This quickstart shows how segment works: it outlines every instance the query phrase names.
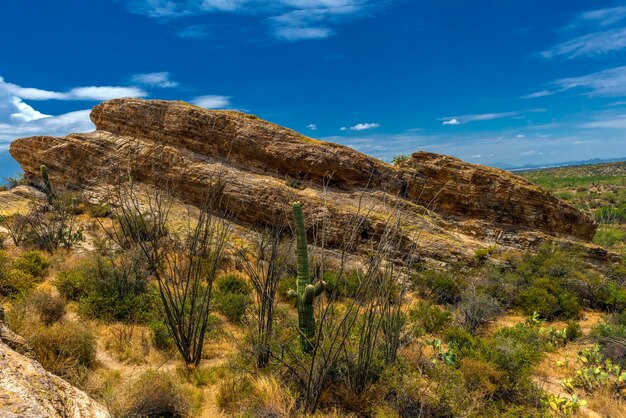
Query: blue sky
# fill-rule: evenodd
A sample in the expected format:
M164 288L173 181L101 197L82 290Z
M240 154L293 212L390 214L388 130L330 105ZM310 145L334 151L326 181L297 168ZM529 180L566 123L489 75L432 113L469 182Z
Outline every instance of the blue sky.
M508 166L600 158L626 157L626 1L569 1L343 0L22 0L0 2L0 176L12 175L18 168L7 156L8 144L16 137L92 130L88 110L102 100L123 96L185 100L208 108L244 110L314 137L339 142L385 160L419 150L450 154L468 161L497 166Z

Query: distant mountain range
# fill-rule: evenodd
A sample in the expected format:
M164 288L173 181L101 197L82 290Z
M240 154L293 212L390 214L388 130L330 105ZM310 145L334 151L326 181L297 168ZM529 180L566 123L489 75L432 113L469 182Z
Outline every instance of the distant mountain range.
M614 162L622 161L626 161L626 157L618 157L620 158L606 159L601 159L597 158L585 160L570 161L557 163L533 164L522 166L514 166L506 164L496 163L495 162L494 166L502 169L514 172L519 171L525 171L538 170L552 168L566 167L571 166L590 165Z

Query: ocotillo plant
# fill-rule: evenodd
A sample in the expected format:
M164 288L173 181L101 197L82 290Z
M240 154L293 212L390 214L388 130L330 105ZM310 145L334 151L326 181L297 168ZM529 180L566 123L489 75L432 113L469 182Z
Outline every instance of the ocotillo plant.
M46 195L48 202L48 204L52 204L54 197L54 196L48 173L47 168L45 165L41 165L40 170L41 172L41 176L44 183L44 192Z
M298 264L297 287L296 292L292 289L289 293L292 297L296 297L296 306L298 313L299 328L301 336L301 345L304 352L311 352L313 349L313 340L315 339L316 331L313 300L323 292L325 284L323 281L319 281L316 285L312 285L309 273L307 242L302 205L300 202L295 202L292 207L295 226L297 245L297 260Z

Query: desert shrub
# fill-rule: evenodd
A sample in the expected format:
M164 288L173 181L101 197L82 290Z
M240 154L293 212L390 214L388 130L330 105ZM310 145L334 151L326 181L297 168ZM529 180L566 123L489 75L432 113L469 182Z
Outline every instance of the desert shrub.
M421 335L425 333L436 333L440 331L451 322L452 316L450 312L428 302L420 301L409 312L409 318L414 328L415 335Z
M250 292L250 287L246 281L240 276L236 274L228 274L218 278L216 281L216 292L224 294L243 294L248 295Z
M146 242L158 238L165 237L168 233L163 224L149 215L136 212L129 211L120 216L117 217L120 227L122 235L126 237L131 237L136 242Z
M536 311L542 318L549 319L554 319L558 311L558 302L557 298L549 293L546 289L539 287L532 287L523 292L521 297L522 301L522 308L525 314L531 315Z
M25 218L26 230L22 241L24 246L50 252L50 253L60 247L69 248L84 240L82 229L76 226L75 218L81 211L81 203L79 194L68 192L60 192L55 194L55 198L50 202L35 202L30 212Z
M363 273L355 270L349 272L339 273L331 271L324 274L324 280L326 284L325 290L327 294L339 298L350 297L356 294L360 284L360 277L362 277ZM295 289L295 280L293 280L292 289Z
M0 273L0 296L11 297L23 293L32 288L38 282L31 275L20 270L15 269L11 269Z
M75 377L85 369L91 368L94 364L96 359L96 337L89 327L81 322L69 321L58 322L49 327L43 325L33 327L24 334L29 345L33 350L36 358L46 370L63 377L71 379Z
M464 284L460 276L450 272L428 271L421 275L417 280L417 284L422 294L428 294L437 304L456 304L461 300Z
M531 376L533 365L541 358L542 354L549 346L549 342L539 334L537 329L520 324L516 326L502 329L490 340L486 342L485 350L481 354L482 360L491 362L497 366L499 370L503 372L504 381L500 388L507 396L512 396L517 392L523 392L532 390Z
M108 260L100 257L82 266L83 272L88 279L87 294L79 300L79 311L88 317L108 321L117 321L131 323L143 323L151 319L154 314L156 295L154 289L150 286L148 273L141 255L130 251L113 260Z
M593 242L598 245L610 247L622 242L626 242L626 232L620 229L613 227L604 226L599 228L593 238Z
M137 379L128 390L127 398L124 403L124 416L133 417L179 417L183 418L192 416L194 408L194 401L192 393L179 383L177 383L171 375L165 372L151 370L146 372Z
M241 323L244 317L247 308L250 303L250 296L243 294L239 294L227 293L225 294L216 295L215 300L215 306L218 312L222 314L230 321L234 323Z
M39 280L43 280L47 274L50 264L47 258L37 251L28 251L16 259L14 263L14 267L27 273Z
M20 269L16 268L14 260L5 252L0 250L0 296L9 297L13 297L27 291L36 285L40 281L27 272Z
M579 323L575 322L568 322L564 330L564 335L566 342L570 342L580 338L584 335L583 334L582 329Z
M448 343L451 348L458 352L465 353L469 352L479 345L479 339L474 336L464 328L456 326L445 329L443 335L444 340Z
M150 324L150 328L152 333L152 340L153 344L157 349L165 351L169 351L173 348L174 344L173 340L165 323L161 321L154 321Z
M54 285L65 298L72 301L77 301L88 293L90 282L83 269L76 269L74 270L66 270L58 273L54 281Z
M592 329L591 334L592 338L599 344L603 357L611 359L614 362L622 367L626 367L626 324L621 323L622 319L614 317L612 323L601 322Z
M244 279L237 275L230 274L218 278L216 282L215 305L217 311L224 315L230 322L240 323L244 317L247 307L250 303L250 287Z
M497 300L489 295L481 292L475 293L468 292L463 295L463 298L458 306L459 318L460 324L473 333L481 326L489 322L494 319L503 312L502 308Z
M599 308L613 312L620 312L626 308L626 288L615 282L610 280L606 280L599 283L592 288L592 295L594 304Z
M466 389L475 396L485 397L489 397L493 395L497 389L504 374L497 369L494 365L483 361L470 358L465 358L460 361L459 370L463 376Z
M23 305L24 308L31 310L38 315L40 320L46 325L50 325L61 320L65 316L66 310L66 301L61 297L48 290L42 290L37 290L27 295L20 301L15 304L18 305Z

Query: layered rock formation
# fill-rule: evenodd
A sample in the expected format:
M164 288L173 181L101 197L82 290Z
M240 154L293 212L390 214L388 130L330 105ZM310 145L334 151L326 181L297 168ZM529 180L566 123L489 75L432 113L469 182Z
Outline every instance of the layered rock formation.
M112 175L129 172L135 179L160 188L166 188L186 202L199 206L205 201L207 190L219 183L221 192L220 206L236 221L247 226L288 222L290 201L299 200L303 202L310 226L323 217L327 220L326 243L332 246L341 246L349 232L356 227L359 242L365 246L382 234L393 216L401 219L402 239L409 245L415 245L423 255L438 259L469 257L476 248L485 247L485 242L521 246L553 236L589 240L596 229L593 221L530 182L505 171L465 163L455 158L427 153L416 153L397 168L344 146L312 139L245 113L207 110L181 102L117 99L97 105L90 116L98 129L94 132L57 138L43 136L19 139L11 145L10 152L29 176L38 177L40 164L47 164L53 183L89 188L99 182L114 182Z
M106 418L111 417L105 408L93 400L85 393L74 387L62 379L44 370L40 363L20 353L28 354L28 349L23 340L8 329L0 317L0 417L7 418Z

